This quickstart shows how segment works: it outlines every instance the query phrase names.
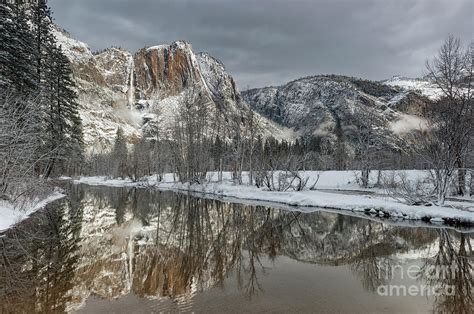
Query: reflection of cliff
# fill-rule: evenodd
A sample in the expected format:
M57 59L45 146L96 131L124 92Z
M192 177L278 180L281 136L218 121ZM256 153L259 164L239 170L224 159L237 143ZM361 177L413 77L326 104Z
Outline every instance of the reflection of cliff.
M52 283L46 291L57 291L54 295L50 292L46 293L42 285L37 286L39 292L36 297L40 304L54 304L68 310L77 309L92 295L106 299L113 299L129 293L148 298L170 298L179 303L191 300L196 292L203 291L215 286L223 286L226 279L231 273L235 276L242 292L250 296L261 288L257 275L261 258L278 259L282 254L304 262L331 265L347 264L366 289L371 290L381 284L377 274L391 265L397 254L429 247L436 242L438 232L425 229L399 228L356 218L326 213L305 214L274 209L208 200L168 192L87 187L86 194L79 185L71 189L73 204L81 209L81 228L76 230L70 241L75 244L60 254L56 253L56 260L61 260L65 268L62 277L47 268L35 269L25 273L25 280L30 276L36 280L41 277ZM458 239L458 235L449 233L452 242L470 244L469 238ZM47 250L37 251L38 256L49 254ZM21 257L22 264L30 262L29 257ZM444 246L439 248L439 254L445 251ZM463 278L473 280L466 273ZM0 276L0 284L6 281ZM69 226L64 219L63 226ZM472 296L470 291L464 296Z
M230 269L235 270L244 293L251 294L260 288L256 275L260 257L264 255L274 259L281 255L308 262L330 264L359 264L359 274L364 271L363 265L370 267L373 257L383 257L428 243L434 239L432 233L413 241L418 229L413 229L405 235L399 229L359 219L338 215L322 213L307 214L200 199L179 194L142 190L110 189L109 199L104 197L102 188L97 189L98 194L94 196L94 187L84 199L84 233L89 235L83 242L81 252L82 258L76 273L74 294L86 298L91 293L104 298L112 298L132 292L141 297L153 297L190 298L195 293L223 283Z

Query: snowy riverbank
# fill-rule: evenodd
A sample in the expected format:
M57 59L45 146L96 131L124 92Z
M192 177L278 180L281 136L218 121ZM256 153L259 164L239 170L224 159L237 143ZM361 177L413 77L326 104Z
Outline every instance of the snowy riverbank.
M4 200L0 201L0 231L5 230L13 226L19 222L27 218L31 214L38 210L44 208L48 204L52 202L62 198L66 196L66 195L58 191L54 191L44 199L38 200L33 201L25 205L25 209L16 209L14 205Z
M223 182L216 182L217 175L210 173L207 184L184 184L175 182L172 175L166 175L162 181L157 180L156 176L147 177L137 183L130 180L110 179L103 177L81 177L73 182L93 185L140 187L187 191L251 201L262 201L288 205L304 211L311 211L316 208L337 209L359 212L367 212L386 217L394 217L411 220L419 220L430 221L434 223L441 223L474 225L474 203L473 199L461 201L449 201L443 206L414 206L400 202L389 196L379 189L362 189L357 185L353 171L328 171L323 173L309 172L305 174L310 177L309 187L319 174L316 190L280 192L270 191L252 186L235 184L229 180L231 175L226 172ZM407 175L414 178L424 175L422 171L408 171Z

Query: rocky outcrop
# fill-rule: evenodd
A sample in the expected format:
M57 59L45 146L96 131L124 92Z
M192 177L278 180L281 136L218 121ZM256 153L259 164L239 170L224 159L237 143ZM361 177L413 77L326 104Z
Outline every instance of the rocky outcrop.
M123 93L127 93L130 85L130 76L132 73L133 57L131 53L125 50L118 48L109 48L94 56L95 66L98 72L102 74L107 85L110 88L114 91Z
M209 92L211 97L220 108L218 109L228 112L232 110L245 108L240 94L233 79L226 71L225 67L222 62L221 62L207 53L198 53L196 57L202 74L203 79Z
M396 86L400 79L393 79L385 84L343 76L314 76L299 79L278 87L268 87L246 91L242 96L238 90L232 76L228 74L223 63L206 53L194 53L191 44L179 40L170 44L144 48L134 54L119 48L110 48L94 55L86 45L57 28L55 34L59 45L71 61L77 85L82 118L84 123L85 142L89 152L111 149L117 128L123 128L129 143L132 144L158 126L172 125L179 107L183 102L183 96L189 89L198 89L200 97L205 97L205 102L221 113L226 120L239 118L243 127L246 122L245 118L251 110L261 127L263 136L273 136L278 139L293 140L298 135L314 135L327 138L329 145L336 139L335 131L338 122L345 128L365 123L358 113L369 112L377 116L378 120L388 123L420 114L427 99L415 91L410 91ZM171 132L158 132L169 138Z
M437 87L433 84L426 78L410 78L399 76L394 76L387 80L382 81L383 84L393 87L397 87L407 91L413 91L426 97L432 100L435 100L441 97L443 93L442 90Z
M129 81L126 77L127 67L127 56L131 61L131 54L125 51L117 49L109 49L99 54L94 55L86 44L74 39L67 33L56 27L54 32L58 45L70 60L77 89L79 108L79 112L82 119L85 145L87 153L95 153L108 150L112 147L117 129L121 127L130 144L136 142L141 136L138 127L137 119L129 109L127 96Z
M178 41L168 45L163 45L146 48L141 49L135 56L135 74L137 91L141 99L149 99L155 96L162 98L177 95L185 89L196 84L202 83L199 67L196 60L190 44L182 41Z

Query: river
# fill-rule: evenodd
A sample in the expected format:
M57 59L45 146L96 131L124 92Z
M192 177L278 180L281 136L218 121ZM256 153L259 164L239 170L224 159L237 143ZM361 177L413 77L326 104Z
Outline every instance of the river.
M451 230L441 227L422 225L405 226L393 222L324 211L305 213L252 204L202 198L184 193L144 189L74 185L67 185L68 197L54 203L0 236L0 309L2 313L62 312L107 313L194 312L200 313L265 312L343 312L347 313L440 312L469 313L473 306L472 286L473 278L472 230Z

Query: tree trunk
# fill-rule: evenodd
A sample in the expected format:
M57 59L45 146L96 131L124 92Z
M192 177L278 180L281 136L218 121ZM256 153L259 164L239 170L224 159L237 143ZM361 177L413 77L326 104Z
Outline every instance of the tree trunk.
M464 164L462 160L460 159L458 159L456 163L457 163L458 170L457 173L458 181L457 194L461 196L464 196L465 194L466 180L466 171L464 168Z
M49 176L50 176L56 160L56 158L54 157L50 159L47 166L45 174L45 178L49 178Z
M362 186L363 188L367 188L368 186L369 180L369 176L370 170L366 169L363 169L362 172L361 181L362 179Z

